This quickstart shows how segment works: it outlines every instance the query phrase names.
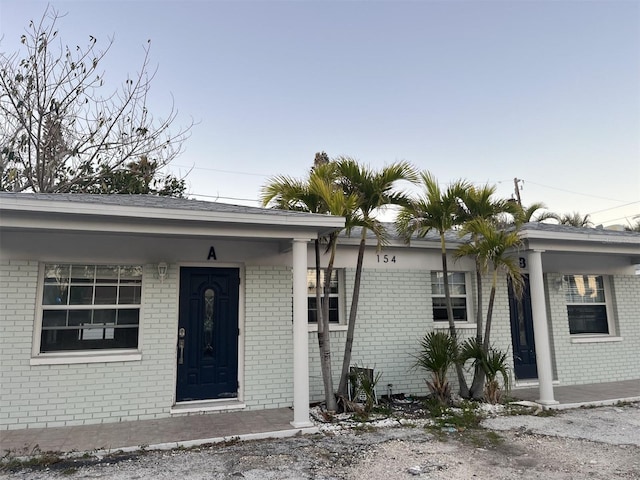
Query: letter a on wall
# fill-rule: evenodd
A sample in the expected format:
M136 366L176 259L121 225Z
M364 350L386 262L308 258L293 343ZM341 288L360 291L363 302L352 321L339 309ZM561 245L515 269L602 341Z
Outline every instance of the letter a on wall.
M213 246L211 246L208 255L207 260L212 260L210 259L217 260L217 258L215 250Z

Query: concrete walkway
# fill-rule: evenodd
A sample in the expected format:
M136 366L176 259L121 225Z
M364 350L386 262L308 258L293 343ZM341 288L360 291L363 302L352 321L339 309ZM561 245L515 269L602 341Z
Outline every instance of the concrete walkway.
M583 406L594 406L615 404L621 401L640 401L640 379L633 380L582 385L568 386L554 386L554 394L555 400L560 402L556 405L547 406L550 408L559 409L575 408ZM512 397L522 400L531 401L535 402L539 397L539 390L537 386L530 388L514 388L510 393Z
M235 439L253 439L286 437L302 433L316 433L316 428L294 429L290 423L293 419L293 411L289 408L193 415L159 419L67 427L46 428L0 431L0 451L3 455L8 452L15 456L26 456L43 452L110 452L119 450L130 451L145 447L156 449L186 447ZM640 401L640 379L627 381L574 386L554 386L555 397L560 403L553 408L572 408L584 405L600 405L611 404L621 401ZM538 396L538 388L512 389L511 396L523 400L535 401Z
M3 454L9 451L16 456L26 456L43 452L87 452L96 451L105 452L121 450L126 451L137 449L142 446L157 449L183 447L239 439L279 438L304 433L315 433L317 428L295 429L289 424L293 419L293 411L289 408L193 415L159 419L66 427L44 428L0 431L0 450Z

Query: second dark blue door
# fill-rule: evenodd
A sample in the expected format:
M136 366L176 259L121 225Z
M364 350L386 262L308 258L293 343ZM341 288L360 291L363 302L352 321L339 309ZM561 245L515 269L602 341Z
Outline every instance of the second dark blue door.
M238 323L239 269L227 268L218 268L182 267L180 273L180 284L177 365L177 401L188 401L237 397Z
M509 281L509 299L511 326L513 354L514 354L514 371L516 379L533 379L537 378L537 369L534 336L533 322L529 281L529 276L525 274L522 294L519 298L514 291Z

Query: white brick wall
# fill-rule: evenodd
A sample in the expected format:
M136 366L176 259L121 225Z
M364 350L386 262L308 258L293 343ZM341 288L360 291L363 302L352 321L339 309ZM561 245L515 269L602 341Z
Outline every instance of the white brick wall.
M640 377L640 365L636 359L640 350L640 309L639 305L640 291L640 276L629 275L612 277L612 288L615 299L612 310L616 327L616 332L623 340L614 342L572 343L569 328L564 292L551 288L547 292L549 300L548 309L551 320L552 343L557 379L563 385L581 384L636 379ZM554 285L560 278L560 274L548 274L547 285Z
M178 309L178 267L170 264L168 276L162 284L156 277L154 265L145 265L141 319L142 361L59 365L30 365L37 300L38 263L33 261L2 260L0 264L0 295L2 302L0 313L0 429L69 425L155 418L168 416L175 392L175 352ZM429 271L377 269L364 269L352 362L382 372L377 393L385 395L387 383L392 383L394 393L426 394L426 373L412 369L420 338L433 328ZM292 294L291 268L287 266L246 266L244 288L245 295L243 342L245 358L243 399L249 409L258 409L291 406L293 397ZM640 348L640 276L616 276L611 284L616 296L614 308L617 331L622 338L621 342L578 344L570 342L563 292L547 288L552 350L557 377L563 385L637 378L640 372L636 358ZM500 279L494 307L491 343L498 348L512 352L506 280ZM316 332L308 335L311 400L323 400ZM333 369L336 386L339 379L346 331L334 331L332 335ZM345 320L349 310L355 269L345 271L346 287ZM484 279L484 317L489 297L490 280ZM475 326L459 330L460 338L475 335ZM557 275L548 274L547 284L554 285ZM451 372L450 381L455 385L455 373Z
M145 266L143 281L143 305L141 323L142 361L56 365L29 365L37 303L38 262L5 260L0 265L0 292L4 307L0 313L2 332L0 339L0 429L32 428L157 418L169 414L175 387L175 340L177 320L177 269L172 267L163 285L153 276L154 266Z
M247 266L245 276L245 292L246 297L244 346L245 354L244 399L248 408L257 409L291 406L293 399L293 382L292 284L291 267L277 266Z

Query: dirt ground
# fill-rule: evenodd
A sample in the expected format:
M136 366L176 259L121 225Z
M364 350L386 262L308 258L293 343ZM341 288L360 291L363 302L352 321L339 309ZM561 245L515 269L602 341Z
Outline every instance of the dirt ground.
M480 425L461 425L392 417L379 422L354 423L344 422L322 426L321 434L283 439L212 445L187 450L145 451L135 454L71 459L0 471L0 478L44 479L53 478L82 479L261 479L358 479L377 480L418 478L427 479L532 479L640 479L640 403L621 406L573 410L550 415L492 415Z

